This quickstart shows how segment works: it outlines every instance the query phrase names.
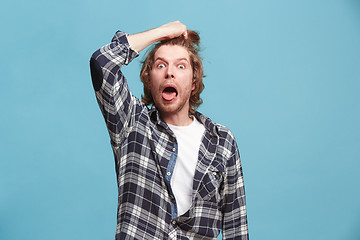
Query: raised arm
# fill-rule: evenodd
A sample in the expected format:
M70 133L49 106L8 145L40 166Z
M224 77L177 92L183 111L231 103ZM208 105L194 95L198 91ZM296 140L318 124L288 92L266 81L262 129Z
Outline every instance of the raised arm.
M140 33L139 33L132 35L127 36L129 43L132 48L138 52L139 52L151 44L162 40L169 39L181 36L182 34L186 39L187 37L187 31L186 26L178 21L174 21L153 29Z
M113 37L112 42L95 51L90 60L90 67L92 80L98 103L102 112L113 144L118 145L123 137L122 130L133 123L132 119L137 111L141 111L145 106L137 99L132 95L128 87L127 82L121 71L121 67L130 63L134 58L138 56L138 53L149 45L158 41L183 35L187 38L186 26L178 21L175 21L141 33L130 35L120 31L116 32L115 36Z

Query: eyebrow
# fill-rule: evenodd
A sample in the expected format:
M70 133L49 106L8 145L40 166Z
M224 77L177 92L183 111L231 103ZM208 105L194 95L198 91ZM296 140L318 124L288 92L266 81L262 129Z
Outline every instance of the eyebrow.
M158 60L166 62L168 62L165 58L159 57L157 58L156 58L154 62L158 61ZM175 60L178 61L184 61L184 60L188 62L190 61L186 58L179 58Z

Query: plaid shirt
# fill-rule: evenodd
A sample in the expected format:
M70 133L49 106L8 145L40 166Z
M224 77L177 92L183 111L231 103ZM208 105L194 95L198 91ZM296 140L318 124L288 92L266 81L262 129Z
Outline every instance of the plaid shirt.
M149 109L129 91L126 80L120 70L122 66L131 62L139 54L130 47L125 33L118 31L113 38L111 43L97 50L92 56L90 62L91 74L97 100L105 120L110 135L112 148L114 153L118 187L118 205L116 239L216 239L222 229L223 239L248 239L248 231L242 170L237 146L234 138L230 131L223 126L214 123L208 118L196 111L195 116L206 128L200 147L193 185L192 207L184 214L177 217L177 205L170 184L171 176L175 165L178 148L176 138L166 123L161 120L155 106Z

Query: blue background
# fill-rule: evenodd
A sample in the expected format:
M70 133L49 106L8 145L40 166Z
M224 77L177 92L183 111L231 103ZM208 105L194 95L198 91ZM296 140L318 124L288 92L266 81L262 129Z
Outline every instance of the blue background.
M307 0L301 1L285 0L193 1L131 1L39 0L33 1L16 0L3 2L0 11L1 118L0 133L0 239L8 240L19 239L115 239L117 192L113 158L105 125L97 105L91 83L89 69L89 58L96 49L108 43L117 29L132 33L143 31L174 20L182 20L189 28L200 31L206 77L203 97L204 103L199 110L214 120L229 127L236 137L241 153L246 189L250 238L258 240L289 240L312 239L321 240L360 240L360 108L360 2L356 0ZM138 75L143 54L124 70L134 95L140 96L142 88Z

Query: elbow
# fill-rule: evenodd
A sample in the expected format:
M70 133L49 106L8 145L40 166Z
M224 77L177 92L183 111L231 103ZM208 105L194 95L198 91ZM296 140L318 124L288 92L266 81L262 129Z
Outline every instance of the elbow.
M90 60L90 70L92 82L93 86L95 91L99 91L102 85L103 80L103 76L102 69L98 61L92 56Z

